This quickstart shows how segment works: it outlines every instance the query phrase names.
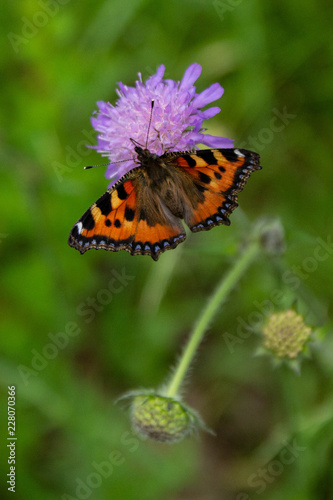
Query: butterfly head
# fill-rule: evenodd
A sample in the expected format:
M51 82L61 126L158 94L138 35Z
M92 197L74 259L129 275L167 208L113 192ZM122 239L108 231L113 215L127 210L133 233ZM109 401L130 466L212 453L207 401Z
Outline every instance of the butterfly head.
M134 150L137 154L139 158L145 151L148 152L149 152L147 148L148 147L143 148L140 143L135 140L136 139L130 138L130 140L134 146Z
M151 153L147 147L144 148L139 145L140 144L132 138L130 139L134 146L134 150L137 155L137 159L141 164L145 164L149 159L157 159L159 156L153 153Z
M135 146L134 149L138 156L141 156L145 150L145 149L139 146Z

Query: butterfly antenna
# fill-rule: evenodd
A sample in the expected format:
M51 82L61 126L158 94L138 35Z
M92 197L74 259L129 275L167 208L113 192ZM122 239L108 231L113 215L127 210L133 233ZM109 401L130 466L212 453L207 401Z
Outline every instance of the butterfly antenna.
M85 166L84 169L89 169L102 166L107 166L111 164L117 164L123 162L129 161L133 159L130 158L128 158L126 159L113 162L109 161L108 163L102 164L93 165L89 166Z
M150 117L148 127L147 133L146 142L145 148L147 149L148 145L148 141L149 135L152 119L153 110L154 106L154 100L151 101L151 106Z
M109 163L103 164L99 164L95 165L85 166L84 169L89 169L101 166L106 166L110 164L110 161Z

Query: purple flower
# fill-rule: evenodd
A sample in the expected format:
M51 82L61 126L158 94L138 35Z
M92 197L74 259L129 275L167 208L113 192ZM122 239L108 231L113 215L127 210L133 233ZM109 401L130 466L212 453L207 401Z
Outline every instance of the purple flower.
M98 138L98 145L94 146L103 156L107 156L110 160L106 174L107 179L112 179L111 186L126 173L137 166L136 157L133 144L130 139L137 141L144 148L146 144L149 120L151 111L151 103L154 99L154 105L147 147L151 153L161 155L165 152L191 150L199 143L218 148L233 148L233 140L226 138L203 134L202 124L203 120L213 117L220 111L220 107L211 107L205 110L200 109L221 97L224 91L218 82L197 95L194 83L200 75L202 69L199 64L195 63L187 68L181 82L177 82L167 79L163 79L165 68L162 64L155 73L143 84L140 72L134 88L120 83L117 91L119 98L114 106L102 101L97 102L99 109L97 115L91 119L93 127L99 132Z

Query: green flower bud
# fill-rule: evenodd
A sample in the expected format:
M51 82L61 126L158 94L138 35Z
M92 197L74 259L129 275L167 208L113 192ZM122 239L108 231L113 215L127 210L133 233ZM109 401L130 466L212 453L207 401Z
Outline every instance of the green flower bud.
M301 315L297 314L294 310L287 310L287 311L274 314L270 316L262 332L264 338L263 343L264 347L273 353L279 358L291 359L291 360L296 358L303 352L311 333L311 328L306 325Z
M191 409L177 399L150 392L151 393L137 393L132 397L131 410L131 415L132 425L135 431L143 437L152 439L156 441L172 443L182 440L185 436L190 434L199 426L204 427L199 416Z

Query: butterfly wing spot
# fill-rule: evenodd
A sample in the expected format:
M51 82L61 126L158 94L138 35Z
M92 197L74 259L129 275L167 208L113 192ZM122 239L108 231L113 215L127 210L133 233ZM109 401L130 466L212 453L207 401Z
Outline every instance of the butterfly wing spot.
M96 207L100 210L101 214L107 216L111 212L112 208L111 199L111 195L109 191L108 191L103 195L96 201L95 206Z
M197 160L194 158L189 154L183 154L185 155L178 157L180 158L176 158L177 164L183 167L191 167L193 168L197 166Z
M133 221L134 220L135 212L132 208L126 207L125 210L125 219L129 222Z
M81 234L83 227L83 226L82 222L78 222L74 227L75 227L78 234Z
M245 156L240 150L236 148L235 150L234 150L237 155L242 157L246 157ZM254 154L256 154L255 152Z
M124 200L126 200L128 196L128 192L127 194L125 187L124 189L124 185L121 185L116 189L118 198L123 201Z
M84 231L88 230L92 230L94 228L95 224L95 223L94 219L90 210L87 210L81 219L81 223L80 223L82 227L80 233L81 235Z
M203 172L199 171L199 178L200 182L201 182L205 184L210 184L211 180L211 179L208 175Z

